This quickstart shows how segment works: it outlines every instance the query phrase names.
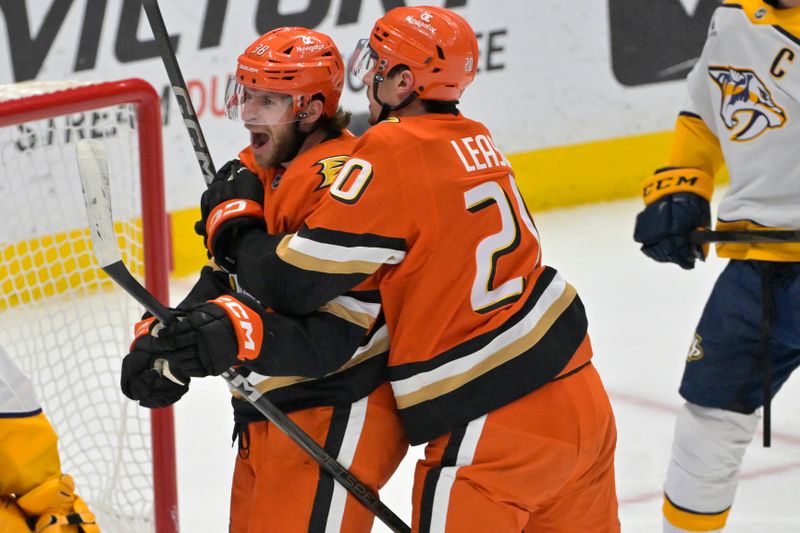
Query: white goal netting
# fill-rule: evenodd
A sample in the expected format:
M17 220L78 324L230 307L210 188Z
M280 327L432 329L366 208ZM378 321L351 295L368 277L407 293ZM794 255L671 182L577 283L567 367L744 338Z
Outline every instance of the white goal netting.
M74 476L77 492L88 502L104 532L155 532L150 412L122 396L119 385L120 363L130 344L132 327L143 310L99 269L92 253L75 154L75 143L82 138L97 138L105 144L109 160L114 221L126 266L142 281L144 273L140 167L135 106L124 104L0 127L0 330L0 343L31 379L45 413L57 431L63 471ZM54 90L72 90L69 84L27 84L0 87L0 115L2 102Z

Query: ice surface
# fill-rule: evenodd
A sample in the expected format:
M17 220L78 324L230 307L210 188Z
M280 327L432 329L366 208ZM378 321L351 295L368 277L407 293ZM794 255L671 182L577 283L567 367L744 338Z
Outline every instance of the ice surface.
M694 329L714 280L726 262L713 256L690 272L673 265L656 264L642 255L632 240L634 218L640 207L638 199L533 214L542 238L544 262L557 268L577 289L586 306L597 365L611 396L617 419L619 436L616 463L618 495L623 532L647 533L660 531L661 487L667 466L676 410L681 403L677 388ZM176 406L180 517L183 532L222 532L227 530L230 481L235 453L230 440L232 425L228 392L222 379L193 380L191 392ZM796 378L790 378L773 403L773 442L771 450L760 447L760 433L746 454L741 481L726 533L800 532L800 513L796 493L800 480L800 391ZM423 446L412 448L402 465L381 493L382 499L400 516L410 521L410 495L414 462L423 454ZM187 290L191 280L177 280L171 288L174 302ZM373 531L389 531L377 520Z

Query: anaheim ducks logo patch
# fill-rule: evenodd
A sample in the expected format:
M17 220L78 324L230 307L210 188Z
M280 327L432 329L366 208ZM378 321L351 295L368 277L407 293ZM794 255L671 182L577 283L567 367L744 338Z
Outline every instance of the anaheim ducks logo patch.
M694 338L690 347L689 352L687 356L687 362L691 362L696 361L703 358L704 354L702 343L702 339L699 334L695 333Z
M775 103L768 88L752 70L737 68L729 66L710 66L708 70L710 76L717 84L721 92L721 101L720 114L724 124L732 134L730 140L743 142L754 139L769 129L782 127L787 119L784 109Z
M314 164L320 165L318 172L322 178L320 183L315 190L318 190L329 187L334 182L337 175L340 170L349 157L346 155L339 155L322 159Z

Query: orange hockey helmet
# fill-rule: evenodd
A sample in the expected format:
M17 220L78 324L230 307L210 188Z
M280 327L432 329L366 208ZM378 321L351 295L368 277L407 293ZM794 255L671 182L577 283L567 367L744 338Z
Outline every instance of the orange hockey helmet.
M465 89L473 80L477 71L478 47L476 35L465 19L456 13L447 9L430 6L397 7L389 11L375 23L370 38L361 40L351 63L351 74L368 83L376 81L363 79L371 72L378 76L380 82L396 65L406 65L412 72L415 79L417 96L422 99L449 101L457 101Z
M283 27L268 32L253 42L239 58L235 75L230 78L226 92L226 115L235 120L244 120L242 113L247 89L290 95L293 112L299 118L303 118L309 103L314 95L321 94L324 98L324 115L333 116L337 111L344 82L344 64L340 53L332 39L325 34L301 27Z

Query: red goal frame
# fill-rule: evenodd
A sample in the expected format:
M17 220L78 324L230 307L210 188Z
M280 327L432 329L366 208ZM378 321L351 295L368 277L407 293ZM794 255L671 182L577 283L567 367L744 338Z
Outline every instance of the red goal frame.
M0 127L117 105L133 104L136 110L141 182L143 245L146 288L162 302L168 302L169 243L167 217L165 208L161 110L159 97L152 85L142 79L133 78L78 86L43 94L0 102ZM168 407L151 410L151 420L155 524L157 533L178 533L176 462L173 409Z

